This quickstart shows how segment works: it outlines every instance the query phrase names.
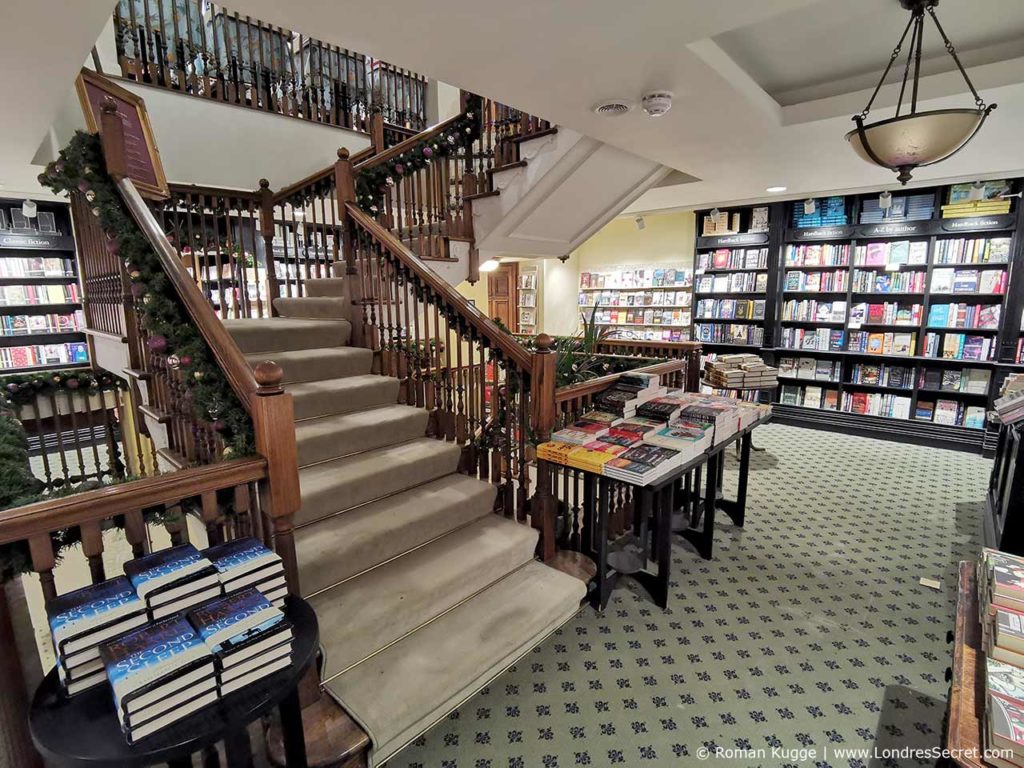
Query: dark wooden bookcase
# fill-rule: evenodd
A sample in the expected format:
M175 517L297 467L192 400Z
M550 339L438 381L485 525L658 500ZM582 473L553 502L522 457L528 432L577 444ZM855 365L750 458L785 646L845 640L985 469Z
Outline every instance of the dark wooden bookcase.
M745 221L754 207L769 205L769 267L763 344L759 347L705 342L709 354L756 350L773 366L786 357L838 362L840 374L838 381L781 378L774 409L776 421L856 434L976 451L994 447L996 436L983 428L943 424L917 417L919 407L942 399L989 409L1007 373L1024 368L1020 361L1024 297L1024 208L1019 197L1010 196L1011 210L1008 214L942 220L942 206L948 202L949 186L893 190L894 195L935 193L932 219L859 224L865 201L878 198L878 192L846 196L846 225L799 228L790 226L792 200L729 208ZM1010 249L1007 264L935 264L937 246L941 241L961 237L1010 237ZM932 284L935 266L965 270L1007 270L1008 280L1004 293L933 293ZM933 305L957 303L1000 306L1000 322L995 329L932 329L928 324ZM990 361L942 358L925 356L927 334L933 331L974 335L992 339L994 350ZM856 265L856 246L901 240L920 241L927 247L926 264L895 267ZM851 328L850 315L855 303L921 304L920 322L896 327L869 324ZM919 270L925 273L923 290L913 293L853 291L856 269L899 272ZM845 244L851 247L848 266L786 267L786 246L801 244ZM909 418L871 415L842 410L845 394L875 392L910 397ZM879 354L849 349L851 329L877 333L894 332L915 333L913 355ZM962 371L973 368L991 371L985 393L960 391L923 386L925 371ZM830 272L844 268L847 272L846 290L786 292L786 272L796 269ZM844 321L782 320L787 300L846 301ZM787 328L845 330L841 350L786 348L783 337ZM857 364L898 365L910 369L909 386L897 388L853 382ZM780 403L783 385L804 387L817 386L836 389L837 410ZM717 247L742 247L744 235L712 238L696 237L696 255ZM1012 180L1012 193L1024 190L1024 179ZM698 274L695 278L694 324L702 322L696 318ZM697 231L706 211L697 211Z
M88 365L88 355L81 300L81 289L69 208L63 203L38 201L36 218L17 220L22 208L23 199L0 199L0 257L3 261L0 279L0 290L4 295L0 310L0 374L51 369L62 369ZM54 231L49 231L48 225L51 217Z

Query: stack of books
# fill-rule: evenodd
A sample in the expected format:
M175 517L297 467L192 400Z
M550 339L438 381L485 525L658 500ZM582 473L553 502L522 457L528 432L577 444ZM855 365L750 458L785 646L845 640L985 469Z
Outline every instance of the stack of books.
M993 404L996 412L1001 422L1007 425L1015 423L1024 418L1024 374L1010 374L1004 382L1001 391L1000 397L995 400Z
M639 485L647 485L661 480L683 465L684 459L680 452L672 449L650 444L641 444L628 450L607 462L604 468L604 474L608 477Z
M280 609L272 605L257 589L251 588L234 593L205 604L189 612L188 619L198 632L203 642L216 661L218 691L223 696L287 668L291 662L293 627Z
M613 385L599 396L598 403L601 410L623 418L629 418L636 414L638 406L657 396L664 393L665 389L659 385L657 377L650 374L632 373L621 375Z
M126 563L124 569L139 598L143 600L152 620L158 620L181 612L224 593L218 571L211 562L190 544L185 544L161 550Z
M217 701L218 695L214 657L195 629L184 617L178 616L140 629L101 646L100 652L114 696L115 708L122 730L130 744L180 721L202 708Z
M720 355L716 360L708 362L705 369L705 384L719 389L774 389L778 384L778 369L767 365L758 355L750 354Z
M147 624L148 618L145 604L140 600L128 579L122 576L61 595L47 605L47 616L57 662L58 675L66 695L75 695L107 680L100 654L100 644Z
M860 223L864 224L894 222L930 220L934 216L935 198L934 193L927 193L905 196L892 194L889 207L885 209L880 206L878 197L867 197L862 200Z
M577 445L583 445L607 434L610 428L610 424L603 421L594 421L584 417L565 428L552 433L551 439L555 441L569 443ZM615 422L622 421L618 417L614 417Z
M985 748L1010 751L1012 757L1004 755L997 759L985 758L991 764L1013 768L1024 766L1024 651L1024 558L985 548L978 565L979 615L982 632L982 649L986 656L984 724L983 739Z
M804 201L794 201L791 205L791 226L797 227L845 226L848 222L845 200L842 196L831 196L829 197L816 199L813 212L808 213Z
M644 442L651 445L669 448L678 452L682 463L688 462L710 449L713 443L713 429L708 424L684 419L677 419L655 431L648 433L644 438Z
M202 553L213 565L218 574L225 593L231 593L249 587L255 587L275 606L282 606L287 593L287 587L283 561L278 555L253 538L242 538L211 547Z
M638 408L636 416L664 424L675 418L686 401L685 399L674 395L665 395L648 401Z
M998 215L1009 213L1011 208L1011 200L1003 195L1010 193L1010 183L1006 180L992 180L976 184L957 184L950 187L948 204L942 206L942 218L955 218L979 216Z
M708 396L698 399L686 404L680 411L679 418L689 421L707 425L712 429L713 445L717 445L725 441L741 428L740 422L741 418L738 408L739 401Z

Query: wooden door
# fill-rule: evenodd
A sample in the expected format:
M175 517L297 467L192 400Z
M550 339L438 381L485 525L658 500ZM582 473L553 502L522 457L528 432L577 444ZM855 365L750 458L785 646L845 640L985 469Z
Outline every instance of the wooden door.
M514 262L506 264L501 264L495 271L487 273L488 285L488 315L491 319L498 318L513 332L518 332L517 300L516 300L518 281L518 264Z

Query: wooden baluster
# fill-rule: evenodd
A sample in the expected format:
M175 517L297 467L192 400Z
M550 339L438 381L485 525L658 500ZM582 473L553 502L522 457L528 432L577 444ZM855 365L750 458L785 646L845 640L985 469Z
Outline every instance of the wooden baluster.
M486 378L487 362L490 352L490 347L486 339L482 339L480 361L478 368L478 382L477 387L478 391L479 405L481 436L486 437L489 424L487 405L487 383ZM489 479L490 468L489 449L483 447L478 463L479 478L485 481Z
M54 482L48 454L45 447L45 442L43 438L44 432L39 404L39 396L35 396L30 402L33 412L34 429L41 446L40 455L43 467L44 481L47 490L52 490L54 486ZM19 409L19 419L25 425L25 419L20 416L22 409Z
M405 387L405 400L407 405L415 405L416 400L415 396L413 375L415 364L415 340L412 333L412 326L410 310L415 288L411 275L402 270L402 279L399 287L404 316L404 323L400 332L400 339L406 364L404 373Z
M201 494L201 518L206 528L209 542L212 545L221 544L224 540L222 522L217 503L217 495L215 491L210 491Z
M553 349L554 339L545 333L536 337L532 363L530 400L533 433L538 444L549 441L555 419L555 398L557 357ZM555 539L555 520L557 512L557 505L552 495L551 466L547 461L538 458L536 491L532 501L531 524L540 531L539 555L546 563L554 558L556 552Z
M233 492L233 510L237 537L259 537L261 532L258 516L254 512L251 503L251 499L248 485L236 485Z
M517 368L515 372L517 387L516 385L515 401L518 407L515 419L518 442L516 452L518 475L518 485L516 517L518 521L526 522L527 516L527 500L529 496L529 478L527 470L528 461L527 454L527 435L529 420L527 401L526 381L521 370Z
M96 584L106 579L103 561L103 540L100 522L95 520L79 524L83 552L87 559L89 564L92 583Z
M125 521L124 531L126 539L132 549L133 557L138 558L145 554L148 550L148 534L143 514L141 510L133 510L126 513L124 517Z
M460 317L456 319L454 344L456 345L456 364L455 377L456 387L455 394L456 398L455 409L455 439L458 444L464 445L467 439L467 428L464 395L463 341L462 337L464 330Z
M56 562L51 539L48 533L36 535L28 539L33 571L38 574L45 602L49 603L57 597L57 592L53 572Z
M301 506L299 486L297 446L295 440L293 398L281 388L283 372L280 366L270 361L265 361L258 364L253 371L259 388L251 402L253 424L257 452L267 458L267 478L260 483L261 505L273 524L275 551L282 558L290 593L300 595L298 571L294 541L294 516Z
M446 314L444 318L444 348L445 360L444 383L444 396L445 402L442 422L444 429L445 440L455 440L454 398L451 349L452 345L452 337L451 322ZM445 310L449 310L446 304Z
M67 461L67 452L65 448L63 431L64 431L63 425L61 421L57 399L53 393L49 393L48 400L51 411L53 422L53 434L55 438L57 454L59 458L62 475L59 485L67 485L71 478L71 474ZM45 452L45 443L42 446Z
M475 373L476 363L475 357L478 345L478 338L476 330L471 327L468 331L466 342L468 357L466 376L468 423L468 441L469 457L468 466L464 473L473 475L477 475L477 452L475 443L477 435L482 426L477 410L476 383L476 377Z
M412 362L412 383L414 390L413 404L419 408L424 408L423 374L425 346L420 327L421 322L422 306L420 302L423 287L418 278L412 278L410 287L413 306L412 318L413 322L413 336L414 344Z
M273 305L274 299L280 296L280 287L277 276L273 241L275 233L274 210L274 196L270 189L269 181L263 177L259 182L259 189L257 193L260 215L260 234L263 238L267 293L268 311L271 317L276 316L277 312Z

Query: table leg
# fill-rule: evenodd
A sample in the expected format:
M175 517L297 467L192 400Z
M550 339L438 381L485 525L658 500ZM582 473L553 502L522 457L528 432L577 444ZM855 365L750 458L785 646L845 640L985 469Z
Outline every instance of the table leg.
M702 515L702 500L700 492L702 477L702 466L699 466L694 469L691 499L690 528L696 527Z
M288 768L308 768L301 706L297 685L282 701L279 706L286 760Z
M683 532L683 536L693 545L704 559L712 559L718 470L718 465L722 459L721 452L709 455L706 476L705 496L703 506L703 525L701 529L691 528Z
M595 594L596 603L595 608L599 611L603 611L610 595L610 581L608 577L608 528L610 484L606 478L602 477L598 479L598 498L597 521L595 533L597 539L595 543L597 571L597 588Z
M752 448L752 435L749 431L741 439L739 444L741 449L737 490L737 495L735 500L720 499L718 503L722 510L727 513L735 524L740 527L744 525L750 458L750 452Z
M583 482L584 488L583 513L581 531L581 544L580 551L592 559L596 556L594 539L595 517L595 476L585 472Z
M672 497L672 489L670 488L664 493L657 510L657 527L655 543L658 572L657 573L658 594L654 596L657 603L662 609L667 609L671 561L671 549L672 541L671 520L673 508Z
M242 726L227 733L224 740L227 768L253 768L252 751L247 728Z

